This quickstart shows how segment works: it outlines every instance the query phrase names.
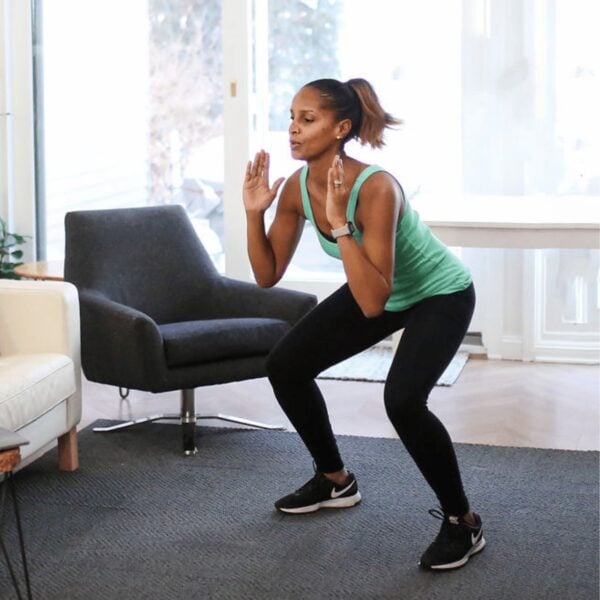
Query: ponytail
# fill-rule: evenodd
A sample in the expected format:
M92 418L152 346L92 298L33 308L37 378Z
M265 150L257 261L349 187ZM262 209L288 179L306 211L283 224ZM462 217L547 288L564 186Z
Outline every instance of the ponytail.
M322 98L324 107L333 110L338 120L349 119L352 124L351 129L347 137L343 140L342 145L350 139L358 139L362 145L368 144L375 148L380 148L385 144L383 138L385 129L400 125L402 121L394 117L383 109L373 88L369 82L360 78L355 78L343 83L334 79L326 79L316 80L306 85L319 91Z
M394 117L383 109L373 88L369 82L364 79L358 78L348 80L345 84L353 90L361 107L361 121L357 131L354 136L359 139L362 145L368 144L375 148L380 148L386 144L383 139L385 129L401 125L402 121Z

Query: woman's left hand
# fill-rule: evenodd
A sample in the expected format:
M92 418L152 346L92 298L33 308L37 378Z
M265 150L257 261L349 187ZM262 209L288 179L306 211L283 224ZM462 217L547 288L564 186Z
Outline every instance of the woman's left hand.
M347 207L348 193L344 178L343 164L339 155L336 155L328 172L326 204L326 217L332 229L342 227L347 221L346 213Z

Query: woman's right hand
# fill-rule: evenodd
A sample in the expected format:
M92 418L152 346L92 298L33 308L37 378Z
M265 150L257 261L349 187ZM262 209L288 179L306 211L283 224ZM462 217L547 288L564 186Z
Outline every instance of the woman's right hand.
M274 200L281 185L285 178L280 178L275 181L272 187L269 186L269 154L262 149L255 156L254 161L249 161L247 165L246 170L243 187L243 198L244 206L247 212L258 212L263 213L270 207Z

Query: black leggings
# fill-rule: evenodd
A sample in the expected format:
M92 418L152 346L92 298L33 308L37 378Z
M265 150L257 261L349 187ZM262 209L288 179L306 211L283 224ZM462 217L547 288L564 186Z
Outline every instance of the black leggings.
M340 470L344 467L331 426L325 402L314 379L325 369L372 346L396 331L405 328L386 380L384 398L387 414L408 451L438 498L442 508L447 514L462 515L469 511L453 446L447 430L427 406L429 393L457 351L467 331L475 305L475 293L472 285L460 292L430 297L401 312L386 311L376 318L365 318L346 284L308 314L281 340L268 357L267 372L275 394L283 410L296 429L312 456L319 471L327 473Z

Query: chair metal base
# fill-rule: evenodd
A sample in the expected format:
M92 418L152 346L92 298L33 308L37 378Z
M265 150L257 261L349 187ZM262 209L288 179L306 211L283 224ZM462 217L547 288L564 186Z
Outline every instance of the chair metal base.
M195 413L194 389L181 390L181 410L180 414L172 413L166 413L156 414L103 427L94 427L93 432L112 432L143 424L160 420L179 420L182 426L183 450L185 456L194 456L197 452L196 439L196 421L203 419L212 419L225 421L265 430L285 430L285 426L277 425L271 425L238 417L218 413L214 415L204 415Z

